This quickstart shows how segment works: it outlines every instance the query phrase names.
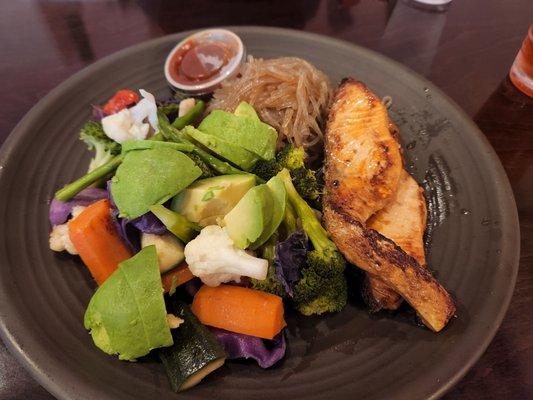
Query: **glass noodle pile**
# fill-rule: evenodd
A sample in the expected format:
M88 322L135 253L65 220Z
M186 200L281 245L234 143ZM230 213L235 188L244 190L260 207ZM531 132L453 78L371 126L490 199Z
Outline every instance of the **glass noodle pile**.
M214 96L209 105L209 110L221 109L232 112L242 100L254 106L262 120L278 130L278 148L283 140L287 140L297 146L303 146L309 150L323 139L321 124L327 112L332 91L328 77L309 63L299 58L289 57L264 60L250 56L238 75L234 78L223 82L222 86L214 92Z

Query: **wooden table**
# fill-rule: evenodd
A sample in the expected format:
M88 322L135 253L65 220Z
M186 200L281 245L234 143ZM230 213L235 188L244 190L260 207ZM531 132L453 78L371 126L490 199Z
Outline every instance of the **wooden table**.
M221 1L185 0L178 2L155 0L129 1L3 1L0 16L0 74L2 80L0 144L29 109L52 88L81 68L113 52L148 39L189 29L219 25L271 25L321 33L376 50L408 66L431 80L459 104L475 120L499 154L513 187L521 220L522 250L520 269L514 295L507 316L489 348L470 372L445 398L467 400L533 399L533 179L533 101L514 88L507 78L508 71L533 18L533 0L455 0L447 11L442 13L428 12L410 7L402 0L307 0ZM2 345L0 349L0 399L49 399L53 398L19 366Z

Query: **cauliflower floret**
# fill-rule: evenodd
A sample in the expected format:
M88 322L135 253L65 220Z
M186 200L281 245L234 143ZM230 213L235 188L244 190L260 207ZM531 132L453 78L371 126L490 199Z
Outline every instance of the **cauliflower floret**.
M53 226L52 230L49 237L49 246L51 250L59 252L66 251L73 255L77 255L78 253L70 239L68 227L67 223L64 224ZM72 218L70 220L75 218L87 207L83 206L74 206L71 211Z
M69 232L67 223L54 226L50 234L49 241L49 246L51 250L59 252L66 251L73 255L77 255L78 253L75 248L69 237Z
M234 246L233 242L227 233L226 230L216 225L211 225L204 228L197 237L186 245L184 250L185 258L189 268L193 275L200 277L203 283L209 286L217 286L222 283L232 281L240 282L240 276L246 276L260 280L265 280L268 269L268 261L263 259L257 258Z
M178 317L173 314L167 314L166 317L167 323L170 329L175 329L179 327L184 321L184 320Z
M140 88L139 92L143 98L133 107L129 109L130 113L135 124L141 124L146 118L153 129L157 133L159 127L157 113L157 106L155 98L152 94Z
M143 98L139 103L132 107L124 109L114 114L104 117L101 122L105 134L110 138L119 143L132 139L146 139L150 131L150 125L156 134L158 130L157 107L154 96L150 93L140 89L139 91ZM147 118L149 123L142 122Z
M149 132L149 124L134 124L129 109L123 109L117 113L107 116L102 119L102 126L105 133L108 137L119 143L132 139L145 139Z
M71 211L72 219L76 218L77 216L81 214L86 207L84 206L74 206Z

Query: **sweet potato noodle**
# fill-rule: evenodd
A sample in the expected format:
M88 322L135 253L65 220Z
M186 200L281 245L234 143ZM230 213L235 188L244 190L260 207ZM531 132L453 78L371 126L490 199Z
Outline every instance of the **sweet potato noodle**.
M321 125L326 114L332 92L329 80L325 74L306 61L299 58L289 57L270 59L256 59L250 56L237 77L224 82L221 87L214 92L214 96L209 105L209 110L220 109L232 112L241 101L246 101L254 107L263 121L276 128L279 134L278 139L278 147L285 138L297 146L309 148L321 141L323 137Z

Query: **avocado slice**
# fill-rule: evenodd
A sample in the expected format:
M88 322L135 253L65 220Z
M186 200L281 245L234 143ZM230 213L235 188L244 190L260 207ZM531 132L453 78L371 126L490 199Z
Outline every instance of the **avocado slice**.
M255 249L257 248L266 242L278 228L284 217L287 197L285 187L282 180L277 176L275 176L266 183L267 188L270 190L273 200L272 214L259 238L249 247Z
M195 222L202 226L217 224L217 219L222 218L234 208L234 207L248 191L250 189L255 186L256 182L255 176L250 174L244 174L240 175L225 175L199 180L194 183L174 197L171 204L171 209L186 217L190 221Z
M178 265L185 259L184 254L184 245L171 233L166 233L162 235L158 235L146 233L142 233L141 238L141 247L144 248L151 245L155 246L157 255L160 273L162 274L171 270Z
M133 219L142 215L149 211L149 207L156 204L161 204L175 195L195 181L203 173L191 159L181 152L168 147L156 147L150 149L131 151L125 154L122 164L118 167L115 175L111 181L111 195L122 217Z
M271 160L275 158L275 154L277 138L277 133L274 128L253 118L240 116L220 110L213 110L199 125L198 130L218 137L228 142L241 147L249 151L266 160Z
M231 211L224 217L224 223L228 234L238 248L245 249L260 238L263 232L269 225L273 213L274 201L272 191L264 184L250 189Z
M238 145L230 143L219 137L206 133L200 131L191 126L188 126L184 128L185 135L186 134L194 140L204 146L212 152L239 167L247 171L251 169L259 159L257 155L249 151Z
M84 326L90 333L96 346L108 354L118 354L120 360L134 360L149 353L153 349L173 345L173 339L166 318L166 312L155 246L147 246L131 258L120 263L117 270L100 286L91 298L84 317Z
M261 122L255 110L249 103L245 102L241 102L237 107L234 112L234 116L235 115L239 117L245 117L250 118L258 122Z

